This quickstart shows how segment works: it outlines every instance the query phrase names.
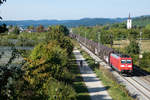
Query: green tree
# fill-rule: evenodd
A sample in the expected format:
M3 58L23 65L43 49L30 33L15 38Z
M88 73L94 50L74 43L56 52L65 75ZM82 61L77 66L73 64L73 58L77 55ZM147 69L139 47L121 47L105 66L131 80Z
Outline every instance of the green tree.
M127 53L132 55L137 54L139 54L140 50L139 46L135 39L133 40L131 40L129 46L127 46L126 51Z
M70 87L64 84L59 82L60 81L64 82L63 81L64 77L64 72L66 72L67 65L68 61L68 57L66 52L67 51L61 48L60 47L56 41L52 41L47 44L48 43L42 43L36 46L32 52L26 64L23 68L25 72L24 78L24 82L23 91L21 89L18 95L22 98L27 97L27 99L35 98L35 97L41 100L44 100L49 98L49 100L55 100L55 98L60 98L60 100L62 100L66 98L74 98L73 100L75 100L75 96L76 95L72 95L72 93L75 94L75 91ZM22 87L21 85L20 89ZM27 93L30 92L30 94ZM55 95L57 97L54 97ZM64 97L67 96L69 97ZM68 100L70 99L65 99ZM51 97L52 95L53 97ZM56 90L57 89L59 90ZM67 91L69 92L66 92Z
M30 31L33 31L35 29L33 25L31 25L26 28Z
M0 27L0 33L4 33L4 32L8 31L6 24L2 24Z
M64 50L61 48L59 46L57 42L54 41L52 42L47 43L49 44L43 43L36 46L31 54L30 58L31 58L32 63L27 66L27 69L32 69L36 68L35 70L31 70L32 72L32 74L38 74L34 76L39 76L37 75L48 73L47 75L48 75L57 79L61 79L63 76L63 70L65 66L66 68L67 60L67 55L66 50Z
M69 31L66 26L60 25L58 25L55 27L58 33L62 33L61 32L66 36L69 35Z
M20 31L19 27L15 26L13 32L11 33L15 34L19 34L20 32Z
M20 31L19 27L15 26L10 29L9 30L10 34L14 34L18 35L20 32Z
M129 32L128 38L131 42L132 40L133 39L137 39L137 38L139 35L139 31L135 29L133 29L129 30Z
M141 61L139 62L141 67L145 68L149 68L150 66L150 53L148 52L143 54L143 58L139 60Z
M72 42L71 41L69 37L64 37L63 39L59 40L60 46L65 49L66 49L66 52L67 50L68 55L71 55L74 47Z

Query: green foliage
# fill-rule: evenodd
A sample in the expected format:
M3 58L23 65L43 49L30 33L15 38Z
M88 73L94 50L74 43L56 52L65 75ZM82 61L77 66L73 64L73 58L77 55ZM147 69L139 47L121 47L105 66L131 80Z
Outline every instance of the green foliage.
M101 40L100 38L102 44L111 44L112 46L113 42L113 39L112 34L111 34L106 31L107 32L102 32L101 36Z
M128 39L132 41L133 39L136 40L138 38L139 34L139 30L134 29L130 29L132 30L129 30L129 34Z
M150 39L150 24L148 25L144 28L142 30L142 38L149 39Z
M111 25L111 28L117 28L126 29L126 23L125 22L123 23L116 23Z
M25 89L21 90L21 88L23 84L18 88L20 88L18 94L20 99L21 98L28 97L27 99L32 98L37 99L43 100L47 99L50 100L54 100L57 98L59 98L61 100L71 100L69 99L75 100L76 96L76 94L72 87L68 85L66 85L68 78L72 78L67 76L70 74L72 76L68 71L67 66L69 65L67 65L69 61L66 51L61 48L57 42L58 41L51 41L48 43L41 43L35 47L31 54L27 60L27 62L24 66L23 68L25 73L23 79L24 77L24 79L23 83L26 84L22 87ZM28 94L29 90L32 93ZM25 100L27 100L26 99L22 99Z
M41 25L39 26L38 26L36 30L38 31L36 32L40 32L38 33L43 32L44 32L44 27L45 26ZM29 27L32 28L33 30L33 27Z
M66 37L69 33L69 31L66 26L61 25L57 25L56 27L55 25L55 28L59 34L60 33L62 32ZM52 30L54 28L53 26Z
M150 30L150 24L146 25L145 29L146 29Z
M10 34L14 34L18 35L20 32L20 31L19 27L15 26L12 28L12 32L11 30Z
M14 34L10 34L5 36L2 38L9 39L17 39L18 37L18 35Z
M66 37L62 38L60 41L59 39L60 45L61 47L65 49L66 49L68 54L71 55L74 47L72 42L71 41L69 37Z
M50 71L49 75L57 79L60 79L63 75L63 68L66 67L67 61L68 57L67 59L67 54L65 50L61 49L57 44L56 42L51 42L47 45L43 43L41 44L40 44L34 48L33 52L32 52L30 57L33 62L37 62L36 61L38 62L34 64L34 66L31 65L30 67L32 68L38 66L39 66L39 64L44 66L44 64L46 68L45 69L47 72L47 69ZM39 71L41 71L40 69ZM37 74L39 74L38 72ZM37 69L38 71L38 68Z
M143 58L141 60L140 58L140 62L139 65L144 68L149 68L150 66L150 53L148 52L143 54Z
M29 30L34 30L34 26L32 25L31 25L26 28Z
M66 36L69 34L69 31L66 26L60 25L56 25L58 26L53 26L51 27L51 31L54 31L56 33L62 34Z
M6 24L2 24L1 26L0 24L0 33L4 33L4 32L8 31Z
M112 32L115 30L107 30L104 25L104 27L99 26L91 27L87 27L81 26L77 28L73 28L73 32L80 35L89 39L97 42L101 42L103 44L111 44L112 46L113 43L114 38L115 40L115 36L116 35L112 34L116 32ZM108 28L107 25L106 27ZM100 41L99 39L100 37Z
M66 27L60 26L52 26L50 31L49 32L37 33L30 33L12 34L10 35L15 35L18 39L15 45L18 46L35 46L34 50L31 52L21 51L19 52L23 52L27 55L23 55L23 57L28 57L24 59L27 62L23 65L22 70L23 72L19 74L21 75L18 80L17 78L14 83L9 87L13 89L13 94L9 97L13 100L32 100L36 99L41 100L57 100L58 98L61 100L76 100L76 93L72 87L71 88L72 82L72 81L74 77L70 71L69 67L71 66L70 63L69 58L71 54L73 49L73 45L71 41L66 35L68 34L67 31ZM8 40L8 36L5 36L6 40ZM3 92L7 89L2 89L4 90ZM7 95L6 98L8 97Z
M140 50L138 43L136 43L136 40L131 40L129 46L126 47L126 52L131 55L134 54L132 55L136 54L139 54Z
M19 46L34 46L41 42L42 41L44 41L46 37L47 32L46 34L46 32L40 33L35 32L33 33L28 33L22 32L24 33L19 34L17 40L18 40L16 44L14 45Z
M150 24L150 16L140 16L142 17L134 18L133 21L133 25L139 27L143 27L147 25L148 24Z
M42 91L46 93L45 94L49 96L48 100L76 100L76 93L74 89L69 85L66 85L62 82L56 81L58 80L50 79L52 80L48 80L43 86L43 90L45 91Z
M27 46L31 46L32 47L36 45L38 43L35 41L28 40L20 39L22 40L18 40L15 45L16 46L25 46L23 47Z

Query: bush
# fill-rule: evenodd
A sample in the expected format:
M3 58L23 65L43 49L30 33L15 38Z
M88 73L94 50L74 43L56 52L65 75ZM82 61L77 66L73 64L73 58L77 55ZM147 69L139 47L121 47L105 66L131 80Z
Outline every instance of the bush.
M48 80L43 86L43 90L45 90L41 92L45 92L43 94L47 95L49 97L48 100L76 100L76 96L77 96L75 91L70 85L66 85L62 82L60 82L54 79L52 79Z
M60 46L65 49L66 49L68 54L69 56L72 52L74 47L72 42L71 42L70 38L66 37L64 37L64 38L60 40Z
M1 26L0 24L0 33L6 33L4 32L8 31L6 24L2 24Z
M139 45L138 47L138 43L136 43L136 40L131 40L129 46L127 46L126 51L128 54L139 54L140 50Z
M141 66L139 67L148 68L150 67L150 52L146 53L145 54L144 52L143 57L140 61L139 65Z
M10 31L10 34L14 34L18 35L20 33L20 29L16 26L14 27L13 28L11 33Z
M31 62L28 67L27 69L33 69L35 70L31 70L32 75L33 74L37 74L35 75L40 77L40 74L45 73L43 74L47 73L47 75L53 77L57 79L61 79L63 76L63 70L65 66L66 68L67 64L67 60L68 60L66 51L60 48L56 41L52 42L51 42L47 44L46 43L42 43L36 46L32 52L30 58L31 58Z
M44 100L46 99L51 100L57 100L58 98L61 100L75 100L76 96L75 92L71 86L64 84L69 80L70 80L72 75L69 72L67 68L68 61L68 57L66 51L59 47L58 43L56 41L52 41L47 44L48 43L41 43L35 47L30 56L27 60L28 61L24 66L23 68L25 72L24 79L22 86L21 85L18 94L20 99L24 98L23 100L30 99L39 99ZM22 89L23 86L23 91ZM27 98L24 97L29 97Z

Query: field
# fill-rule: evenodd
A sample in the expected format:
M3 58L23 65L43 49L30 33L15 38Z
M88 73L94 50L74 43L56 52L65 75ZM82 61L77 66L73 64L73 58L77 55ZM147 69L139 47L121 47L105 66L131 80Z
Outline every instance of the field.
M122 40L118 41L114 41L114 43L113 47L116 48L124 48L129 45L130 41L129 43L129 40ZM150 52L150 40L142 40L141 42L142 46L141 44L142 50L142 52Z

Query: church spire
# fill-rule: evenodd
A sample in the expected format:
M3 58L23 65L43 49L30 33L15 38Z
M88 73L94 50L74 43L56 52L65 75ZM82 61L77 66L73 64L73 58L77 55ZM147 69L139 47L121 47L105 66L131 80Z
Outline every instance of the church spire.
M129 16L128 19L131 19L130 14L129 12Z
M129 12L129 16L127 20L127 29L131 29L132 27L132 20Z

